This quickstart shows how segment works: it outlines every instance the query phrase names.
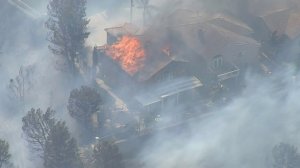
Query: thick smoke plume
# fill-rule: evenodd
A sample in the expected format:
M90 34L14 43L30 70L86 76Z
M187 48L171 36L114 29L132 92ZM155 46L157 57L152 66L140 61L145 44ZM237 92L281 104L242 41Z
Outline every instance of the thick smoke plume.
M246 85L241 94L236 97L224 107L218 108L207 114L191 119L190 124L181 129L169 132L163 130L145 143L136 159L147 168L159 167L164 168L180 168L184 167L191 168L206 167L210 168L221 167L231 168L246 167L255 167L260 168L272 167L271 149L280 142L286 142L300 147L300 112L300 105L298 101L300 94L300 76L295 71L294 67L282 69L271 77L266 78L250 73L246 77ZM55 62L47 47L47 31L44 27L45 15L41 15L40 19L32 24L31 20L21 20L22 14L16 13L14 9L2 4L5 0L0 2L0 21L4 26L0 25L0 52L0 137L8 141L11 147L12 161L16 166L27 168L38 167L42 164L40 160L33 156L22 134L21 127L21 119L31 107L45 109L51 105L57 112L57 117L67 120L71 130L76 130L66 111L66 104L69 91L83 83L83 81L76 82L71 84L63 80L63 76L55 69ZM130 20L129 1L107 1L88 0L87 12L90 19L89 29L92 33L86 43L87 47L105 44L106 36L104 29ZM161 13L151 20L157 26L164 24L159 22L164 16L168 15L178 8L188 8L195 11L223 11L231 13L237 13L241 10L239 5L242 0L154 0L149 3L156 6ZM28 92L24 108L15 108L16 100L10 98L9 81L17 76L21 66L27 67L31 66L35 67L33 75L33 89ZM293 46L282 53L285 58L299 52L299 46ZM142 9L136 9L136 15L135 22L142 23ZM171 109L168 113L172 119L172 111L178 111L178 109ZM40 11L46 12L46 2ZM284 0L276 0L284 2Z

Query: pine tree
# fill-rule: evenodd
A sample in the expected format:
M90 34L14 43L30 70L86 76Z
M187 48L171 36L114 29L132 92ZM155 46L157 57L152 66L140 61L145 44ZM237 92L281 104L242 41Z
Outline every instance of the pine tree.
M35 151L39 152L40 156L43 156L44 151L46 142L51 130L55 123L56 122L54 118L55 111L49 108L44 112L40 109L34 110L36 109L31 109L22 119L22 129L25 135L27 141Z
M99 106L103 103L102 98L96 89L87 86L83 86L79 89L75 89L71 91L68 102L68 106L69 114L83 125L88 126L91 121L91 117L93 113L97 112L99 110Z
M48 11L49 18L46 23L46 27L50 30L48 39L51 43L49 47L53 54L58 56L58 65L60 69L65 70L71 73L73 77L79 74L79 65L84 65L86 61L85 58L84 46L85 40L89 36L89 32L87 32L87 25L89 22L86 17L86 0L49 0Z
M92 117L95 113L99 111L99 106L103 103L102 98L96 89L87 86L83 86L79 89L75 89L71 91L68 102L68 106L67 106L70 116L74 118L78 123L80 126L79 132L81 133L80 143L90 143L94 136L97 130L95 126L98 126L99 122L93 122ZM101 124L103 124L102 121Z
M80 159L79 152L76 141L74 138L72 138L66 126L65 122L57 122L53 128L51 130L45 146L45 150L44 163L45 168L84 168Z
M0 139L0 168L3 168L1 167L9 163L9 160L11 156L9 153L9 146L8 142L5 141Z
M273 150L273 156L274 162L273 167L276 168L298 168L300 165L300 155L297 150L297 148L291 145L283 143L280 143L280 144L274 147Z
M94 156L95 163L95 167L112 168L123 168L124 166L123 162L122 161L122 157L121 153L120 153L117 145L113 142L103 141L105 142L100 142L95 145L93 154Z

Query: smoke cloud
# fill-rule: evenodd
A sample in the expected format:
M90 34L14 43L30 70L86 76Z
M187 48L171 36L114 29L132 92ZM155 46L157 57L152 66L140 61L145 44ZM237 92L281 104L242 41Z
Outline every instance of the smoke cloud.
M141 154L141 159L147 168L154 167L174 168L175 167L189 167L193 168L200 167L272 167L271 149L280 142L286 142L299 146L299 114L300 106L297 102L297 98L300 93L298 76L285 72L269 79L265 79L259 76L251 75L247 76L247 84L246 88L241 95L237 97L230 103L224 107L215 110L203 116L192 119L188 127L182 131L176 131L156 136L148 142L146 147Z
M135 159L147 168L159 167L166 168L179 168L186 167L191 168L206 167L210 168L219 167L237 168L242 167L251 167L263 168L272 166L271 150L273 146L283 141L300 147L300 112L300 105L298 101L300 94L300 76L296 73L295 68L291 66L280 71L267 78L251 73L245 77L246 86L240 95L234 97L232 101L223 107L215 109L208 113L189 120L189 124L182 129L175 129L169 132L162 130L141 146L141 151ZM43 25L47 17L43 15L38 20L33 22L30 18L23 20L23 15L3 3L7 1L0 1L0 22L6 26L0 28L0 38L4 39L0 55L0 138L7 140L10 144L13 163L21 168L41 167L42 163L32 153L22 134L21 127L22 123L21 119L30 108L40 108L45 109L50 106L57 111L57 117L68 121L70 129L76 132L75 125L66 112L66 105L70 89L80 86L83 81L72 84L63 80L63 76L55 68L55 62L47 47L47 31ZM91 48L96 45L103 45L106 41L106 35L104 28L120 25L130 21L129 1L105 0L107 1L88 0L87 13L90 20L89 29L91 34L85 45ZM196 11L228 11L232 13L237 12L238 0L190 0L186 1L180 0L154 0L149 3L157 8L162 14L157 16L166 15L179 8L186 8ZM34 66L33 80L34 87L28 93L24 109L15 107L15 100L10 98L10 92L8 88L9 80L16 77L21 66ZM297 55L300 47L293 45L282 53L284 57ZM142 25L142 9L134 9L134 20L138 25ZM170 109L168 115L172 119L172 112L179 109ZM45 12L46 3L41 6L41 11ZM9 20L1 17L3 14L9 16ZM151 20L157 25L163 24Z

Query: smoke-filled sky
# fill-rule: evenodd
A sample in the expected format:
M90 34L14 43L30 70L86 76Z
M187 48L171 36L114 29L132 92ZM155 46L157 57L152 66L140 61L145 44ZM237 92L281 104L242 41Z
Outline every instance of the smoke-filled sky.
M190 133L163 133L156 136L147 142L147 146L143 146L138 159L148 168L158 167L163 168L180 168L184 167L191 168L206 167L210 168L223 167L233 168L248 167L265 168L271 165L270 155L272 147L280 142L288 142L300 148L300 105L298 101L300 94L300 75L295 73L293 67L290 69L283 69L271 78L266 78L250 73L246 76L246 88L241 94L224 107L216 109L210 114L191 120L189 127ZM24 111L28 111L31 107L45 109L50 106L58 111L57 116L67 121L71 130L75 129L66 112L66 103L70 89L79 86L81 82L72 84L65 82L59 72L55 68L53 58L47 48L48 44L46 40L47 32L43 24L48 16L42 15L37 21L28 18L14 8L7 5L5 0L0 0L0 45L3 40L0 57L0 138L8 140L11 146L12 162L21 168L29 168L38 167L40 163L30 151L21 133L21 119L24 115ZM121 0L88 0L87 9L87 14L90 19L89 29L92 33L87 42L88 47L104 44L106 38L104 28L128 22L130 18L129 1ZM16 77L21 66L34 66L34 87L28 93L25 109L15 107L16 101L10 98L10 92L8 88L9 80ZM199 10L203 9L203 3L198 0L191 0L185 1L181 0L156 0L149 2L165 12L177 8L191 8ZM226 9L230 10L237 1L230 0L214 1L203 0L209 8L216 10ZM141 24L141 10L136 8L135 21ZM293 46L284 52L284 56L290 56L298 47ZM44 12L46 8L45 4L41 4L39 10Z

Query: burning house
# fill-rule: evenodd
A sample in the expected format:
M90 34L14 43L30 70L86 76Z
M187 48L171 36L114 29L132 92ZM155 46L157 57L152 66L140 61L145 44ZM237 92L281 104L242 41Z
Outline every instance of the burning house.
M178 102L181 96L189 92L194 95L195 91L203 86L200 80L189 71L189 65L187 61L179 57L172 55L170 47L161 45L147 38L146 34L141 35L126 23L124 26L108 29L107 30L108 45L100 47L95 47L94 56L94 61L99 70L98 76L99 75L112 87L117 88L126 83L127 94L132 94L136 102L143 108L148 108L151 106L156 106L160 107L168 100Z
M224 14L213 15L208 18L193 12L185 10L178 10L164 21L165 25L149 27L146 32L137 28L130 24L124 24L123 26L106 29L107 35L107 45L95 47L94 54L94 66L99 69L97 75L108 83L112 88L120 88L125 83L127 87L122 87L125 92L130 94L139 105L148 111L159 110L167 104L193 100L197 97L203 96L202 90L206 90L219 83L230 81L236 81L243 68L249 65L257 64L259 60L258 53L260 45L250 37L253 30L241 22ZM177 16L185 16L185 19L176 19ZM185 15L180 14L176 15L177 12L183 13L184 11Z

